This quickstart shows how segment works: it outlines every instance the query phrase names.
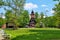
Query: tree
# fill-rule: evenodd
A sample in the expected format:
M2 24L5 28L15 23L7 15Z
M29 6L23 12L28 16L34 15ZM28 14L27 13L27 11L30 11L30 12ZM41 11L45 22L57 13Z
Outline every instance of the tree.
M4 14L2 13L0 13L0 27L4 24L6 23L6 19L4 18Z
M55 1L60 1L60 0L52 0Z
M0 8L3 4L4 6L4 2L1 0L0 1Z
M6 21L6 20L2 18L0 18L0 27L7 22Z
M40 15L41 23L44 18L44 15L42 11Z
M37 19L39 14L37 13L39 12L35 12L35 18Z
M36 24L35 26L37 27L41 26L39 24L40 21L38 12L35 12L35 16Z
M9 23L11 24L9 25L13 24L14 28L13 26L13 29L17 29L19 24L18 19L16 19L17 17L16 18L14 12L13 14L11 10L7 10L6 14L5 15L6 19L6 23L10 24Z
M39 16L38 12L35 12L35 19L37 23L38 21L38 16Z
M16 15L16 16L19 15L20 17L20 13L24 12L23 11L23 7L24 7L25 0L5 0L4 2L6 6L10 7L11 8L12 8ZM15 6L12 6L13 5Z
M44 23L46 27L57 27L55 25L55 21L56 21L54 16L50 16L50 17L45 18Z
M12 11L11 10L7 10L6 14L5 15L7 22L11 21L13 18L12 19L13 14L12 16Z
M56 18L56 26L60 27L60 2L54 6L56 7L52 9L56 12L54 14Z
M36 27L40 27L40 23L42 22L43 24L44 15L42 11L39 16L38 13L35 14L36 18L37 21L35 22L37 22Z
M0 0L1 1L0 5L1 4L0 6L2 6L2 5L7 7L9 9L4 8L6 9L6 11L10 9L11 9L12 12L9 12L9 10L6 14L6 17L8 21L15 20L13 21L17 29L17 25L19 24L18 19L21 19L18 17L20 17L24 9L23 10L24 6L25 0ZM8 17L8 15L9 15L9 16Z
M19 21L20 22L20 26L21 26L25 27L28 22L29 24L29 14L27 10L23 10L25 11L21 14Z

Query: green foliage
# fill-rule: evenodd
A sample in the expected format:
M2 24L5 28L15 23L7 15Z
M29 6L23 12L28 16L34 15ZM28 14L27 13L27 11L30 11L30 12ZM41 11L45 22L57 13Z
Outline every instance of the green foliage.
M40 28L40 23L36 23L35 27L36 25L36 28Z
M39 14L38 13L37 11L35 14L35 18L37 19Z
M27 10L23 10L25 11L20 15L20 19L19 20L20 26L24 26L22 27L26 26L27 23L29 23L29 14Z
M16 27L17 28L17 26L18 26L23 23L24 25L26 24L25 20L28 20L28 19L24 19L24 17L26 17L26 15L23 12L24 11L24 3L25 3L25 0L0 0L0 4L2 6L3 5L3 6L6 6L9 7L9 9L4 8L6 9L6 13L5 15L7 20L6 20L6 22L10 22L10 23L13 23ZM19 22L21 22L20 24ZM10 10L10 9L12 9ZM23 15L24 14L24 15ZM25 15L25 16L24 15ZM20 21L19 20L20 20ZM23 20L24 20L24 21ZM22 21L22 22L21 22ZM24 23L23 22L24 22ZM24 23L25 23L25 24Z
M54 9L53 10L55 11L54 15L56 18L56 23L55 21L56 25L56 26L60 27L60 2L57 4L56 4Z
M6 19L0 18L0 27L4 24L6 23Z
M4 2L1 0L0 1L0 6L4 5Z
M44 17L44 13L42 12L41 12L40 17L41 21Z
M45 18L45 22L43 23L47 26L45 27L55 27L56 25L55 24L56 18L55 20L54 16L49 17Z
M5 22L8 22L9 24L9 22L14 24L16 27L16 29L19 25L20 26L24 27L29 21L29 16L28 11L25 10L19 17L15 16L15 14L14 14L10 11L8 10L6 14L6 17L7 21Z
M60 1L58 0L52 0L55 1Z
M44 18L44 13L42 12L41 11L40 15L36 12L35 16L36 14L36 20L37 24L36 22L36 27L40 27L40 23L41 21L44 25L45 21L43 20Z
M39 16L38 12L35 12L35 18L37 24L38 22L38 16Z
M35 12L35 20L37 24L38 22L38 12Z
M17 29L18 24L19 26L17 19L17 18L14 13L13 14L11 10L7 10L7 11L5 15L7 24L8 23L13 23Z
M2 26L3 22L2 23L2 18L0 18L0 28Z
M13 17L12 11L11 10L7 10L6 14L5 15L6 18L8 22L11 21L12 21Z
M6 33L10 35L11 36L11 40L57 40L60 39L60 29L54 28L21 28L17 30L7 29L6 28ZM32 38L33 39L31 39L31 38Z
M38 12L35 12L35 15L36 25L35 24L36 28L39 28L40 26L40 20Z

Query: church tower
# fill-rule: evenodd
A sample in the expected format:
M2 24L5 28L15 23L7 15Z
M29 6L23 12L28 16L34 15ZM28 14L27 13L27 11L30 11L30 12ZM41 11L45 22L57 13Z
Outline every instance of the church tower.
M35 19L35 15L33 10L30 15L31 17L29 24L29 27L35 27L36 22Z

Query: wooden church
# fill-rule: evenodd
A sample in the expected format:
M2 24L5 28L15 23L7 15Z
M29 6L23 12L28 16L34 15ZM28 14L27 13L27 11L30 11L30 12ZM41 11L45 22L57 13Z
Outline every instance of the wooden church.
M35 19L35 15L33 10L30 15L31 19L30 17L29 26L30 27L35 27L36 22Z

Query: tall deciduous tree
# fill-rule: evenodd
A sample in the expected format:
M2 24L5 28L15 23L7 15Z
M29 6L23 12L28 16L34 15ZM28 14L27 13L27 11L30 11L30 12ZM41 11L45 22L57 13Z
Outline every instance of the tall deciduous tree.
M9 11L6 13L6 18L7 18L7 20L13 20L14 19L14 23L16 27L19 24L18 19L21 19L19 18L21 15L24 9L24 3L25 3L25 0L0 0L1 2L0 2L0 6L2 6L2 5L8 8L8 10L11 9L12 12L10 12ZM12 14L14 14L13 16ZM7 10L6 8L5 8ZM8 16L9 15L9 16ZM9 18L8 18L9 17Z
M44 16L43 12L41 12L40 16L41 22L43 20Z
M37 23L38 21L38 16L39 16L38 12L35 12L35 19Z
M4 2L1 0L0 1L0 8L3 4L4 6Z
M59 3L54 6L56 7L52 9L56 12L54 14L56 18L56 24L59 28L60 26L60 1L58 0Z
M20 20L20 26L26 27L25 26L28 22L29 24L29 14L27 10L24 10L20 17L19 22Z
M23 11L25 0L3 0L4 4L4 6L9 6L7 7L12 8L13 12L15 12L15 15L18 16L19 15L20 17L20 15Z

